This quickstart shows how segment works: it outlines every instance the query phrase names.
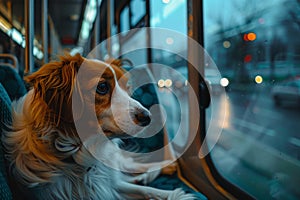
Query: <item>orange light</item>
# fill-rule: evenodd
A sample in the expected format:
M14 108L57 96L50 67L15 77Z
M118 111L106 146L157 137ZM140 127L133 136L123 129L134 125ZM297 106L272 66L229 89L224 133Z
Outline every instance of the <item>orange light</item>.
M252 32L250 33L248 33L247 36L248 40L253 41L256 39L256 34Z
M256 38L256 34L252 32L248 33L245 33L243 36L244 41L254 41Z

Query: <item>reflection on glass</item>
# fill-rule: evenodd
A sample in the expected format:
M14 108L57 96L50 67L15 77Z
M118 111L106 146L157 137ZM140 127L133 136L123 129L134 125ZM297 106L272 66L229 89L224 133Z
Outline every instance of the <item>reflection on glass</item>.
M218 170L224 177L259 199L299 199L300 193L297 187L300 183L300 123L300 40L299 36L300 28L300 2L296 0L230 0L226 1L210 0L204 0L204 7L205 47L217 66L222 78L222 84L226 80L227 99L224 105L220 104L220 109L228 113L225 123L221 124L223 132L212 152L212 158ZM218 101L218 95L211 95ZM211 74L208 69L207 77ZM207 136L213 138L213 134Z
M187 33L187 2L186 0L182 0L170 1L166 2L159 0L151 0L150 3L150 17L151 15L150 23L151 27L156 27L172 29L173 30L185 34ZM170 42L171 40L172 39L167 40Z
M172 1L150 0L150 23L151 27L169 29L181 33L177 35L170 31L151 32L151 44L154 46L159 47L159 49L152 49L151 53L152 55L152 62L161 64L151 66L154 74L157 78L158 91L161 103L165 108L167 117L166 120L166 126L169 139L172 140L178 134L180 129L184 130L183 132L187 133L188 127L180 124L188 124L183 121L188 119L188 109L187 86L185 83L187 80L187 64L184 58L183 58L178 55L186 55L187 49L187 42L181 34L185 35L187 34L187 0ZM180 138L180 142L174 142L179 149L187 143L188 133Z
M133 0L130 2L131 10L131 25L134 26L137 24L146 13L146 7L145 3L146 4L144 0Z
M122 11L120 15L121 20L120 29L121 27L121 32L128 31L130 29L129 18L130 20L129 15L129 8L127 7L125 7Z

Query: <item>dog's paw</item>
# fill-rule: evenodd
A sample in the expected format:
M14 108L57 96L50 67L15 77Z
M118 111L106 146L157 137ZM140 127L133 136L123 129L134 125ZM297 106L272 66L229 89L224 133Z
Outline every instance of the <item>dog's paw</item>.
M143 183L141 184L146 185L151 182L159 176L160 172L160 170L153 170L155 171L150 170L142 174L137 176L136 182Z
M178 199L183 200L194 200L196 199L194 195L192 194L187 194L181 189L179 188L175 190L168 196L167 200L180 200Z

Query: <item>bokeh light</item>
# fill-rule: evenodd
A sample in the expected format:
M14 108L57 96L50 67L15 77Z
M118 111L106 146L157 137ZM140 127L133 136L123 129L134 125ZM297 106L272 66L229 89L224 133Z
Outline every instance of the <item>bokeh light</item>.
M168 79L166 79L164 83L165 86L167 87L171 87L172 85L172 80Z
M263 81L263 80L262 76L258 75L255 77L255 81L257 84L261 84Z
M244 41L252 41L256 40L256 36L257 37L255 33L251 32L249 33L245 33L243 37Z
M161 79L158 81L158 87L162 88L163 87L165 86L165 81Z
M227 87L229 84L229 80L226 78L222 78L220 81L220 85L223 87Z
M223 43L223 47L226 48L230 48L231 44L229 41L224 41Z

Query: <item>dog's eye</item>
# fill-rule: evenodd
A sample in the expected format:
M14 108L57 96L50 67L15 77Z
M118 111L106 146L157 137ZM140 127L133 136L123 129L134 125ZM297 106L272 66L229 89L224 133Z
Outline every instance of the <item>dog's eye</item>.
M107 82L101 82L103 83L99 83L97 86L96 92L101 95L104 95L108 93L109 91L109 86Z

